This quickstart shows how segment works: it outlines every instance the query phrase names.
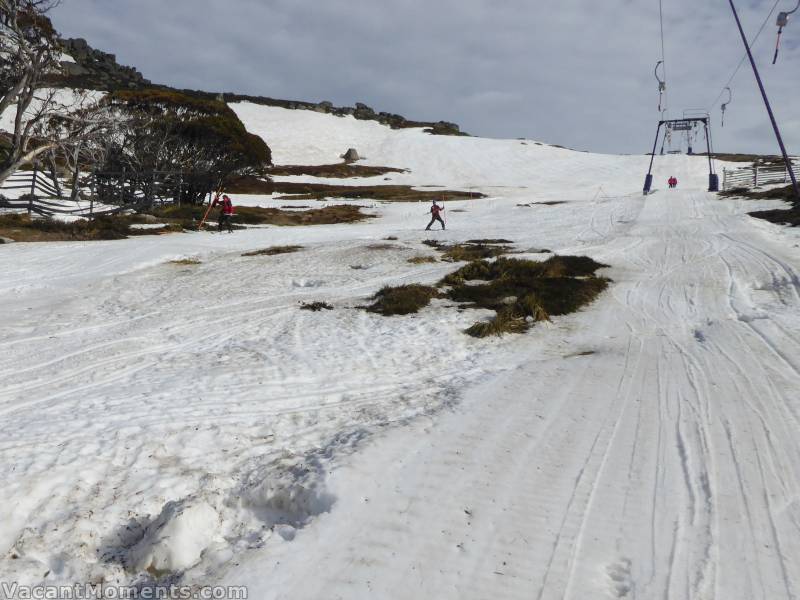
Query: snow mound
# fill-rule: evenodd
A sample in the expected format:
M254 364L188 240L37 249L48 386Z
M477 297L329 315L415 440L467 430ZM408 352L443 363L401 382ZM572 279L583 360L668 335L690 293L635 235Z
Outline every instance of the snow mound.
M131 563L136 572L146 571L158 576L168 573L185 570L199 563L203 552L215 541L221 525L219 515L207 502L201 501L182 500L167 502L160 514L147 528L141 541L132 550Z

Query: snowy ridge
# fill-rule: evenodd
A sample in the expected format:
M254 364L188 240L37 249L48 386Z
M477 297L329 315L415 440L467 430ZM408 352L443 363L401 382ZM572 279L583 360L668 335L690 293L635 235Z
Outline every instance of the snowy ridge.
M703 191L707 175L704 159L669 156L657 161L656 182L677 174L682 187L643 198L639 189L648 158L592 155L512 140L442 137L329 115L242 104L233 106L249 129L265 137L280 164L324 164L355 146L371 164L411 169L391 182L477 189L490 198L447 204L448 232L424 232L426 205L364 203L379 219L351 225L249 229L231 234L198 233L93 243L15 244L0 247L0 299L8 309L0 329L0 477L0 578L29 583L165 581L247 584L253 598L402 598L408 588L423 598L793 598L800 588L800 471L796 390L800 387L797 234L743 217L743 212L765 203L723 201ZM482 313L452 310L439 300L416 316L385 318L356 309L384 285L435 282L456 267L450 263L411 266L405 259L434 252L420 242L507 237L521 251L546 247L563 254L585 254L611 265L612 288L589 309L503 340L474 340L461 332ZM284 244L303 245L297 254L242 258L243 251ZM257 196L234 198L234 203L273 206L288 202ZM333 303L334 311L300 311L300 301ZM391 235L395 249L369 248ZM169 263L185 256L202 261L194 266Z

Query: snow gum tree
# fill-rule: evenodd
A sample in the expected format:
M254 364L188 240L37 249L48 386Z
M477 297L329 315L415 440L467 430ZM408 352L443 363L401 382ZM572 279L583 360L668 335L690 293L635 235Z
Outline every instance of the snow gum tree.
M91 95L80 91L59 91L48 85L56 81L61 73L61 49L58 36L46 14L59 0L0 0L0 115L10 115L12 124L8 132L0 133L0 184L21 167L43 155L50 155L51 160L57 151L75 157L76 151L108 124L96 115L97 103Z
M107 171L123 171L130 176L139 177L158 171L205 173L212 174L219 182L232 173L257 173L271 163L271 150L261 138L248 132L236 114L224 102L185 94L167 89L115 90L104 99L103 106L117 117L117 127L111 139L103 169Z

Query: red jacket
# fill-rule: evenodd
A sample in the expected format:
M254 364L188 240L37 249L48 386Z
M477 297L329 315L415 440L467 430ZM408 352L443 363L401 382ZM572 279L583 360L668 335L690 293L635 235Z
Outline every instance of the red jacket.
M438 217L439 213L444 209L435 204L433 204L430 210L430 211L433 216L434 217Z
M222 199L218 198L215 199L212 206L215 207L219 204L223 205L222 206L222 213L225 215L233 215L233 208L232 201L227 197L223 197Z

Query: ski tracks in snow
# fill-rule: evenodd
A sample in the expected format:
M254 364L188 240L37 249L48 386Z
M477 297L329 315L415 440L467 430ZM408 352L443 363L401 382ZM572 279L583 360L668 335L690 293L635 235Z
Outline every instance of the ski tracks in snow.
M631 200L616 208L630 218L592 219L576 239L595 258L612 265L615 282L608 294L586 312L558 320L555 329L534 332L526 364L473 390L455 412L430 425L418 425L388 434L332 473L330 486L340 496L337 506L288 546L269 547L226 575L229 582L245 582L267 598L430 598L647 599L793 599L800 593L800 478L798 332L798 273L784 252L713 195L684 190ZM575 348L590 349L590 354L575 356Z

